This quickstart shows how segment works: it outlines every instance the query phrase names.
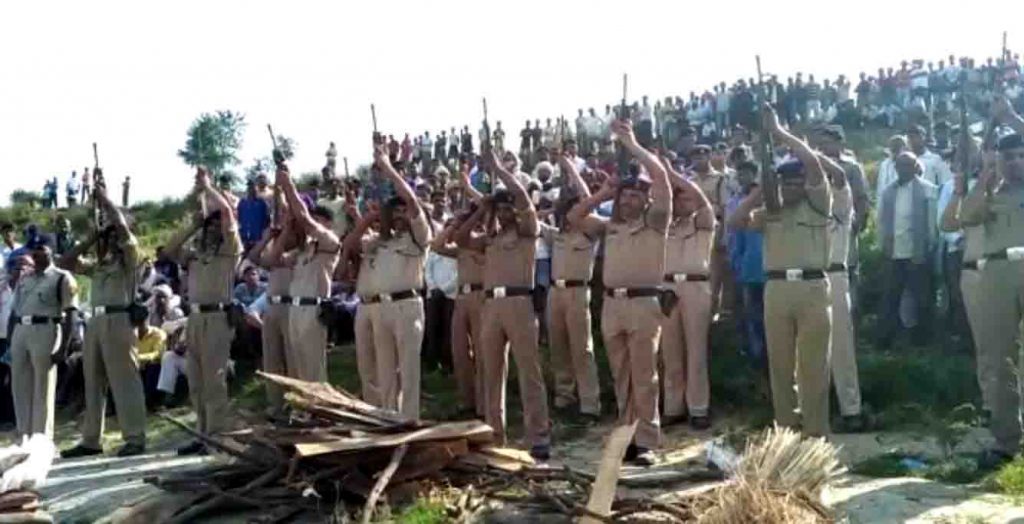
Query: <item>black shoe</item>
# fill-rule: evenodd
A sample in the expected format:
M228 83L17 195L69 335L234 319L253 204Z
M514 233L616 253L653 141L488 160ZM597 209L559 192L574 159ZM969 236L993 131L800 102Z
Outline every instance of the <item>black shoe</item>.
M637 447L637 452L636 456L632 461L633 464L643 467L649 467L654 465L657 461L657 459L653 451L641 447Z
M865 424L864 417L860 414L852 415L842 416L839 429L839 433L859 433L865 430Z
M631 462L635 460L638 454L638 447L632 443L627 446L623 460L629 462Z
M977 466L980 471L993 471L998 469L1003 465L1013 460L1013 456L1011 454L995 449L987 449L982 451L977 461Z
M538 461L548 461L550 458L550 445L535 445L531 447L530 456L534 459Z
M145 445L141 444L130 443L126 443L117 453L117 457L130 457L145 454Z
M687 417L685 414L683 415L665 416L661 418L660 423L661 427L669 427L674 425L683 423L687 421Z
M708 429L711 427L710 416L691 416L689 422L692 429L700 431Z
M195 440L188 444L177 449L177 453L179 456L198 455L208 455L208 450L205 444L198 440Z
M81 444L60 453L61 458L66 459L83 457L99 455L103 455L103 451L104 450L85 446Z

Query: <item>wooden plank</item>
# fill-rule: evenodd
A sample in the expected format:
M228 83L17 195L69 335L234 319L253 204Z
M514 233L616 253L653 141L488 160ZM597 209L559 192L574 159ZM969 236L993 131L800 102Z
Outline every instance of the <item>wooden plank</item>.
M375 435L340 439L332 442L296 444L296 453L303 458L325 454L388 447L393 447L414 442L457 439L466 438L472 443L480 444L490 442L493 437L493 431L489 425L477 421L444 423L434 426L403 433L388 435Z
M408 444L403 444L396 448L388 465L382 472L378 478L364 506L361 520L362 524L370 524L376 503L380 496L384 491L392 476L398 468L402 460L408 449Z
M403 465L395 474L392 480L393 483L400 483L426 476L441 470L457 457L468 453L468 445L465 439L432 443L420 443L412 444Z
M402 424L414 422L394 411L379 408L347 394L343 393L324 383L308 382L274 374L257 371L259 376L282 387L308 397L313 397L319 401L341 408L354 411L380 419L395 424Z
M590 497L586 508L596 514L609 515L615 496L617 482L621 465L626 449L632 440L638 423L635 420L632 424L618 427L613 430L604 448L596 478L592 485ZM600 520L589 516L585 516L580 519L580 524L600 524Z

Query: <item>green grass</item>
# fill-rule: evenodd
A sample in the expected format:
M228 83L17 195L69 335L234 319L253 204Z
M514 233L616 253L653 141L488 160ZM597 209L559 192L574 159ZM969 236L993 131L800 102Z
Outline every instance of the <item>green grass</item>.
M428 499L418 499L417 501L401 510L400 512L393 516L393 521L400 524L440 524L449 522L444 504L442 502Z
M993 477L993 482L1000 492L1017 497L1024 497L1024 457L1018 455L1013 461L1003 466Z
M917 477L952 484L973 484L985 480L986 472L978 470L975 456L970 454L958 454L939 461L927 462L925 467L920 469L910 469L901 462L906 456L898 453L887 453L869 458L854 465L850 469L851 473L878 478L911 477ZM1024 482L1024 475L1021 476L1022 482Z

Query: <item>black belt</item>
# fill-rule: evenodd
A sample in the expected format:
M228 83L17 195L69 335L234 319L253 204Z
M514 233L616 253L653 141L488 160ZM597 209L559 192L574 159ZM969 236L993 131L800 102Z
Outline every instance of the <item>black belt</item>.
M605 293L608 297L617 298L629 298L652 297L660 296L660 289L655 287L645 287L643 288L606 288Z
M588 282L586 280L578 279L554 279L552 282L553 287L561 289L584 287L588 286Z
M131 306L123 305L109 305L105 306L96 306L92 308L94 316L107 314L120 313L124 313L130 310Z
M11 319L15 325L32 325L53 324L57 324L61 322L60 318L30 315L23 316L12 316Z
M270 296L270 303L275 305L279 304L297 306L316 306L329 300L329 299L317 297L294 297L283 295L279 296Z
M847 272L847 265L844 263L834 263L829 266L827 270L828 273L841 272Z
M1024 257L1024 248L1014 247L1013 247L984 255L981 259L988 260L1019 260ZM1013 255L1011 258L1011 251Z
M189 309L194 313L200 313L221 312L228 311L231 307L231 303L210 303L206 304L192 304Z
M695 282L709 281L709 275L703 274L673 273L675 274L666 274L664 277L664 281L668 283Z
M825 272L820 269L791 269L789 270L770 270L766 272L767 279L773 280L802 281L807 280L816 280L825 278Z
M383 293L365 298L362 301L367 304L384 303L409 299L419 297L419 293L415 290L408 290L392 293Z
M493 288L485 291L485 297L489 299L532 295L534 291L532 287L520 286L497 286Z
M979 271L979 265L977 260L973 260L975 261L965 261L962 266L962 269L973 270L977 271L978 269Z
M458 287L458 293L461 295L468 294L474 292L483 290L483 284L463 284Z

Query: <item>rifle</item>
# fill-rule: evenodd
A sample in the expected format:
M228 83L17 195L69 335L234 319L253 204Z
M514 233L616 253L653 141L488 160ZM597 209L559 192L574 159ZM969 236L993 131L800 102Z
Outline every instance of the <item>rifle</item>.
M104 219L101 208L95 194L101 185L105 188L105 182L98 158L98 146L96 142L92 142L92 146L94 155L93 184L93 192L91 198L93 225L96 232L98 233L102 230ZM97 250L97 260L99 255Z
M344 175L346 179L350 177L349 171L347 157L343 157L344 171L345 175Z
M630 165L631 155L628 151L622 144L618 144L617 149L617 168L620 180L632 179L639 174L630 173ZM623 73L623 93L618 118L626 122L630 117L630 112L627 103L628 81L628 75Z
M371 111L373 130L372 139L374 145L379 145L384 143L382 135L378 131L377 125L377 121L375 109L375 105L371 103Z
M990 89L993 93L993 102L995 96L1002 96L1004 92L1003 87L1003 82L1001 78L1005 72L1007 48L1007 32L1004 31L1002 37L1002 46L1000 58L996 62L997 71L992 75L992 82ZM982 149L986 151L994 149L996 144L998 123L995 118L990 117L986 124L983 138Z
M276 137L272 129L272 125L268 123L267 127L272 143L272 157L275 164L275 167L279 169L286 166L283 152L279 149ZM275 182L274 187L274 205L273 209L271 227L274 228L280 227L280 208L278 204L281 196L281 189Z
M960 165L961 175L966 179L970 171L970 163L968 157L968 150L970 142L970 135L966 91L967 75L966 71L961 71L960 75L959 96L958 104L960 113L960 123L959 144L957 148L960 153Z
M482 156L488 154L492 149L491 130L490 130L486 97L482 97L483 117L482 127L483 133L483 138L481 142L481 150ZM497 185L494 173L487 173L490 187L490 192L493 196L497 189Z
M772 162L774 149L769 131L765 127L762 122L760 129L760 155L764 201L766 208L769 212L776 212L781 209L781 204L778 199L778 185ZM765 107L768 103L763 78L760 56L755 55L758 78L758 97Z

